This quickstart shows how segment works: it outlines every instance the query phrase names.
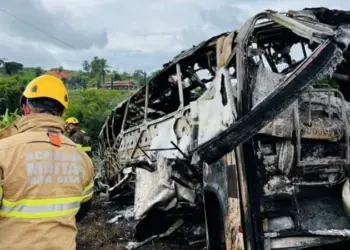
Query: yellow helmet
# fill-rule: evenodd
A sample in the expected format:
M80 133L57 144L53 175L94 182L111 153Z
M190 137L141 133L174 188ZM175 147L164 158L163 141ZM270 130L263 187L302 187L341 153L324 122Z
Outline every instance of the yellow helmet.
M65 122L66 126L69 124L79 124L79 122L77 118L73 117L70 117L66 119Z
M45 97L53 99L57 101L63 105L66 110L68 107L68 93L66 88L62 80L54 76L48 75L42 75L35 78L30 82L29 82L24 91L22 95L27 98L36 98Z

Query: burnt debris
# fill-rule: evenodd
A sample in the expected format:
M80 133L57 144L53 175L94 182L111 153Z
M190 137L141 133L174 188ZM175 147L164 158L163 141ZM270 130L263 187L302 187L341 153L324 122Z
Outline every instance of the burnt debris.
M156 236L165 236L177 228L184 217L183 210L188 214L198 214L198 207L202 208L207 230L207 245L212 249L224 249L229 246L240 248L244 243L246 249L280 249L284 247L309 247L342 241L349 236L350 189L348 180L350 167L349 119L350 83L349 47L350 39L350 12L316 8L308 8L303 10L284 13L265 11L249 19L239 30L223 33L182 52L171 61L140 90L113 110L100 131L100 152L103 163L97 178L100 187L107 184L111 200L129 193L133 196L134 216L138 223L135 235L139 241L146 241ZM160 226L149 231L151 225L160 220ZM300 237L291 241L294 236Z

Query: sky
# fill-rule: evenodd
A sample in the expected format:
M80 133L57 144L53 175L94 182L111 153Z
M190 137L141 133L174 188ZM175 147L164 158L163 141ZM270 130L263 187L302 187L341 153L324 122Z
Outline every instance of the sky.
M20 62L26 66L39 66L43 68L62 67L77 70L82 69L82 60L89 60L94 56L106 58L111 69L130 71L141 69L149 72L161 68L163 64L169 61L177 54L200 42L220 33L237 29L249 18L259 12L268 9L283 11L308 7L325 7L333 9L350 10L350 0L228 0L0 0L0 58Z

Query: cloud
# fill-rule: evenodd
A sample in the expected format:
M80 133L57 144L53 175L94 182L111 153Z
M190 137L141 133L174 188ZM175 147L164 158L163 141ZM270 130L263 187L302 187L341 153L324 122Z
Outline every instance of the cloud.
M192 0L136 0L130 1L112 0L1 0L0 8L12 14L15 18L0 11L0 31L3 35L0 44L0 57L6 57L11 60L16 60L28 66L39 65L46 68L61 66L74 69L81 69L81 62L94 56L105 57L111 67L128 70L141 69L149 71L159 68L183 50L188 48L219 33L233 30L239 28L248 18L265 9L272 9L281 11L322 6L339 9L350 9L350 3L346 0L335 0L331 1L322 0L296 1L284 0L204 0L200 1ZM44 34L35 28L37 28L51 35ZM61 42L51 36L57 37ZM22 19L25 23L16 19Z
M133 50L133 51L122 49L109 49L107 50L94 49L90 50L86 50L82 57L79 51L68 51L55 52L55 59L60 63L57 65L61 65L64 67L75 69L81 69L82 61L86 59L90 59L96 55L100 57L106 58L111 69L116 69L131 72L137 69L142 69L148 72L151 72L162 67L163 64L171 59L175 55L170 52L156 52L158 53L151 52L137 51Z
M173 52L177 52L182 49L182 47L171 34L164 33L154 34L133 35L125 33L117 33L111 34L108 38L109 42L107 48L112 49L117 49L134 51L141 52L160 52L164 51Z
M1 58L5 58L11 61L16 61L21 63L25 65L37 66L48 65L59 65L59 61L51 54L49 50L47 50L38 44L24 43L20 40L3 34L0 40L0 44Z
M8 0L2 0L0 6L1 10L0 21L0 30L7 34L27 42L34 42L54 45L66 49L83 49L90 48L94 46L99 47L104 47L107 43L107 31L102 31L92 30L82 24L78 19L71 16L68 12L61 10L55 10L57 11L46 9L42 1L36 0L18 0L14 1Z

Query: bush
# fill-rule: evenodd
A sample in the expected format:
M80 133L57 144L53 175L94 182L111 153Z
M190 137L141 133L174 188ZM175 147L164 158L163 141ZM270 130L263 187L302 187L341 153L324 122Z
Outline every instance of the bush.
M90 135L92 140L93 146L96 146L100 130L107 116L111 113L112 109L116 106L122 101L128 97L132 95L133 92L129 91L108 90L98 89L89 89L87 90L74 90L69 92L69 107L64 116L65 119L72 116L77 118L79 121L82 129L83 129Z
M30 80L19 76L8 77L4 76L0 76L0 114L4 114L8 108L9 113L10 112L14 112L19 106L19 99L26 85L29 81Z
M17 110L14 112L12 112L10 113L7 108L5 114L0 116L0 129L2 129L6 127L12 123L17 119L15 118L18 118Z

